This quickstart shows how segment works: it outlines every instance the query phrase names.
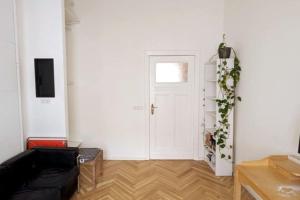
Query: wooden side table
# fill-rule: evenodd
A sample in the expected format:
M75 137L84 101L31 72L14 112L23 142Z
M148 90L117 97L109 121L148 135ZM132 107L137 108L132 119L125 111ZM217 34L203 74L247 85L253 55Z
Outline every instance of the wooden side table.
M241 200L241 186L250 187L261 199L266 200L300 200L300 165L297 164L289 160L287 156L271 156L262 160L256 161L245 162L241 164L236 166L235 173L234 200Z
M80 172L80 181L84 179L84 178L88 180L92 183L93 187L95 188L97 184L97 178L98 176L103 174L103 150L96 148L80 148L79 151ZM87 176L91 175L91 177ZM88 173L85 172L90 172Z

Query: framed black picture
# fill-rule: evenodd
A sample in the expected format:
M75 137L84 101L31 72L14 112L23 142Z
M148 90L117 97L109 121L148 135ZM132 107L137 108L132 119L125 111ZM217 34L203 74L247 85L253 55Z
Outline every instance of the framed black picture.
M50 58L36 58L34 59L35 71L35 79L36 93L36 97L41 98L54 98L55 96L55 90L54 71L54 59Z

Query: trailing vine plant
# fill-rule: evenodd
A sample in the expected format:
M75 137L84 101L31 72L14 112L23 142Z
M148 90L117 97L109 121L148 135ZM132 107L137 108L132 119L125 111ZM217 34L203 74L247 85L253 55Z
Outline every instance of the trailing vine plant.
M232 47L231 49L233 53L234 61L234 67L228 67L226 59L221 58L217 70L217 82L220 89L220 93L217 98L216 101L220 118L215 126L215 130L214 135L215 136L219 151L222 159L226 159L230 160L232 159L231 155L225 152L231 152L233 148L231 144L227 144L227 140L229 137L230 131L230 127L229 118L231 113L233 109L236 104L236 100L241 101L241 97L235 95L235 90L240 79L240 73L241 71L240 62L234 49ZM219 46L219 50L224 50L227 48L224 40Z

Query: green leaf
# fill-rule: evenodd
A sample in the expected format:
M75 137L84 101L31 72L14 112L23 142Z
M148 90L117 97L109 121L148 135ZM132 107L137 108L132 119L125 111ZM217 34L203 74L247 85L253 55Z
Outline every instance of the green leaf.
M218 139L217 145L218 143L218 145L224 143L224 140L222 139Z
M225 139L227 139L225 135L220 135L220 138Z
M241 103L242 99L239 95L237 98Z
M225 154L221 154L221 158L225 158Z
M221 49L225 47L225 43L220 43L218 48Z

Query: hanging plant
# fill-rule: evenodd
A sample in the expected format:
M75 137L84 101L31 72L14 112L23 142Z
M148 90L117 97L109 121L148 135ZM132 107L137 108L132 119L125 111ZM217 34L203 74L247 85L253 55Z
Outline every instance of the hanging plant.
M230 132L230 128L229 117L233 109L236 104L236 100L241 101L241 97L235 95L235 90L240 79L240 75L241 69L239 60L234 49L226 46L225 41L219 45L218 51L220 60L220 63L218 64L217 73L217 77L218 77L217 81L220 89L220 93L216 100L217 105L220 118L218 122L215 126L216 129L214 133L218 147L219 153L220 151L221 158L228 159L232 159L231 155L226 155L226 149L233 149L232 145L228 145L227 140L229 137ZM230 53L228 53L228 49L232 50L234 59L234 63L233 67L228 67L226 59L230 57ZM220 53L224 53L221 56Z

